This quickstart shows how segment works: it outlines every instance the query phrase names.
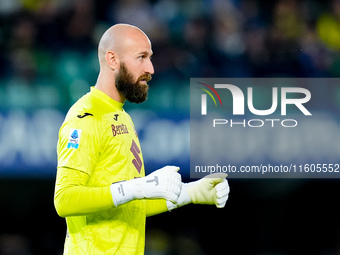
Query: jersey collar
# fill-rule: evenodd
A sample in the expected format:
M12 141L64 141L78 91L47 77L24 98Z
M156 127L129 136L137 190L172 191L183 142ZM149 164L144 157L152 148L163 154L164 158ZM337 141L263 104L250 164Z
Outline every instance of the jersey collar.
M91 87L91 93L97 97L104 101L116 109L121 110L123 110L123 107L124 103L121 103L115 100L110 97L105 93L100 90L95 88L96 87Z

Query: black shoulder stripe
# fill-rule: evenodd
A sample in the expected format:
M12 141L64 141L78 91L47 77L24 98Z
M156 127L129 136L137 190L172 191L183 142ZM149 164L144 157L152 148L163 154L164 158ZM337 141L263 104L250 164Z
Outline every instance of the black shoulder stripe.
M90 113L86 113L86 112L82 115L77 115L78 118L83 118L87 116L92 116L94 115Z

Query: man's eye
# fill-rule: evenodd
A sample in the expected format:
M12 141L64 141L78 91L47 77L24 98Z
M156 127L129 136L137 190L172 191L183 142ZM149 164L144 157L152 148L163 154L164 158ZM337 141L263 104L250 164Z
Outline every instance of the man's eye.
M145 57L146 56L139 56L139 59L143 60Z

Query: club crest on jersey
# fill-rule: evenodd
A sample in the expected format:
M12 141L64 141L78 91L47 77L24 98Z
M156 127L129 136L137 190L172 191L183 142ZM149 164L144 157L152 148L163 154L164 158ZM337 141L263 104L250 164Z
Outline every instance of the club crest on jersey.
M69 134L69 138L67 148L77 149L79 148L79 144L81 135L81 131L83 130L77 129L71 129Z
M113 135L115 137L117 135L125 134L129 133L128 130L127 126L125 124L117 125L112 124L111 126Z

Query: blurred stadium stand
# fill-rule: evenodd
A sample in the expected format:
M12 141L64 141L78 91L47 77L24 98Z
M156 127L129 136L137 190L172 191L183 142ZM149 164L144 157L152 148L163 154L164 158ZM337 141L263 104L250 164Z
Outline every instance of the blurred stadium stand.
M53 207L53 195L56 166L56 145L58 130L69 107L95 84L99 68L96 48L101 35L111 25L120 22L137 25L151 38L154 54L153 59L155 74L150 84L149 100L141 105L126 104L126 110L131 114L140 136L146 167L149 172L165 164L178 164L185 179L189 177L189 77L338 77L340 73L340 0L277 0L273 1L255 0L13 0L0 0L0 217L3 222L0 228L0 255L61 254L65 229L64 221L57 216ZM147 228L146 254L340 254L338 197L340 180L230 180L231 196L226 208L222 210L203 206L182 208L170 214L161 215L148 219ZM340 95L340 85L328 90L319 89L320 97L328 99L329 103L323 111L329 111L339 129Z

